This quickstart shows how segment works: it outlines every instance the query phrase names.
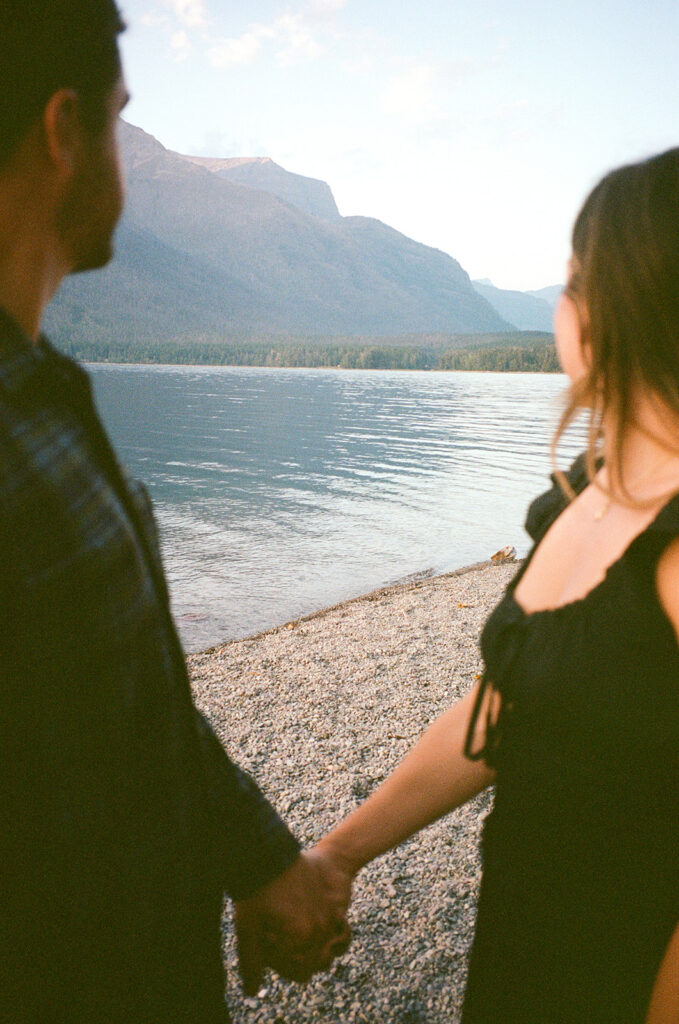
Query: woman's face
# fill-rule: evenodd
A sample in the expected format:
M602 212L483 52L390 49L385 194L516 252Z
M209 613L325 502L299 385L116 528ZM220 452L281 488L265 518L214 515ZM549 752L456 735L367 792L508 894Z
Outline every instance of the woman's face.
M559 297L554 316L554 331L557 354L561 366L573 384L587 373L589 367L587 358L586 347L583 343L583 336L580 312L571 294L571 282L573 275L572 260L569 266L569 284Z

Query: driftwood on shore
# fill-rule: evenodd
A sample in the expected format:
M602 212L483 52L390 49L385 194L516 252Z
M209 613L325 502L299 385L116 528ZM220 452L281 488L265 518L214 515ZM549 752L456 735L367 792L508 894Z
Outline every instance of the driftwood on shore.
M188 658L196 702L209 718L235 761L252 773L303 843L313 843L383 780L428 724L472 686L481 669L477 640L484 621L516 569L516 563L498 561L386 588L247 639L227 643ZM235 948L228 911L225 920L225 954L229 971L228 1000L235 1022L350 1024L455 1024L459 1017L479 879L478 834L492 795L488 792L365 869L357 879L351 918L355 937L350 951L326 974L314 979L306 989L269 977L257 1000L244 1000L237 980Z

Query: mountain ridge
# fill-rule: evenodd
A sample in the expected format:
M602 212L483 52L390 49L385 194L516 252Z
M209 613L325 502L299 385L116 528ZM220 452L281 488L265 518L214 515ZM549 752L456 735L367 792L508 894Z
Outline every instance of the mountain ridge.
M512 330L513 325L476 291L466 272L452 256L417 242L372 217L341 217L328 184L286 171L269 158L221 158L187 157L173 152L139 128L123 123L121 132L122 158L128 182L127 205L116 238L116 259L96 275L82 274L67 280L48 311L47 329L57 338L106 343L107 338L197 340L218 344L228 337L252 333L280 336L388 336L423 333L492 334ZM275 194L272 189L287 190L287 199ZM309 211L320 203L323 215Z
M491 304L501 316L520 330L537 331L552 331L553 307L540 295L515 290L496 288L489 279L472 280L474 289Z
M182 155L182 158L205 168L220 177L275 195L280 199L322 220L337 221L341 219L335 200L329 185L323 181L287 171L269 157L208 158Z

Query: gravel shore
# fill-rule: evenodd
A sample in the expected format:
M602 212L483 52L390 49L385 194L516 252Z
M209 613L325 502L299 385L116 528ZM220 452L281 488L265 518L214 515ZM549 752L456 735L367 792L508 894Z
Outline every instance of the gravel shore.
M470 688L481 669L478 640L482 624L516 570L516 563L486 563L470 569L384 589L249 639L229 642L188 658L196 704L205 712L235 761L256 776L259 784L305 845L314 843L382 781L429 723ZM323 1024L455 1024L459 1019L479 878L478 836L492 794L485 794L367 867L357 879L351 916L354 938L350 951L304 989L270 976L256 999L244 999L237 980L235 948L228 915L225 921L225 955L229 972L228 1002L236 1024L293 1024L307 1020Z

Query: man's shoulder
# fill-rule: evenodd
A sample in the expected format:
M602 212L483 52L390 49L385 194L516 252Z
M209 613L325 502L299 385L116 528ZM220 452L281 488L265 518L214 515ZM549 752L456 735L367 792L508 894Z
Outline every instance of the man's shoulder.
M0 490L6 498L19 489L52 486L59 479L64 482L81 455L82 431L67 411L52 400L49 383L44 374L37 371L29 376L24 376L20 383L15 375L8 383L0 365Z
M58 352L42 334L36 343L30 342L11 318L0 307L0 471L3 475L0 481L0 489L5 488L8 476L32 470L37 471L34 482L56 470L78 449L82 434L82 425L73 414L72 399L76 392L89 390L89 377L77 363Z
M4 396L0 385L0 547L4 553L4 584L14 595L25 626L43 650L52 650L54 657L78 659L91 650L137 635L140 623L146 622L148 630L154 629L157 596L149 570L148 551L154 551L149 504L143 489L127 483L123 491L112 483L103 464L96 455L93 440L83 423L65 407L47 402L17 402Z

